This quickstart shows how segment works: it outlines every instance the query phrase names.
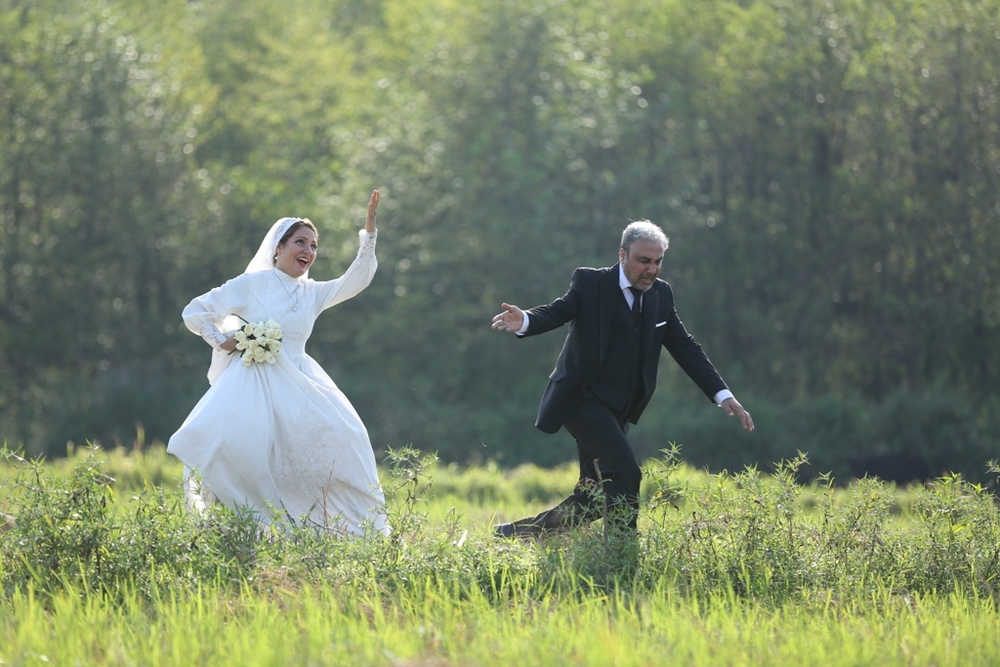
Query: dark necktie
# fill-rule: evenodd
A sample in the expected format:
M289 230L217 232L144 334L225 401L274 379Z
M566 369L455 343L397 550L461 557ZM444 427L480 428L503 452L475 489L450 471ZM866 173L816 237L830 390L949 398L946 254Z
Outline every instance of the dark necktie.
M628 286L633 295L632 314L634 322L640 320L640 315L642 290L633 286Z

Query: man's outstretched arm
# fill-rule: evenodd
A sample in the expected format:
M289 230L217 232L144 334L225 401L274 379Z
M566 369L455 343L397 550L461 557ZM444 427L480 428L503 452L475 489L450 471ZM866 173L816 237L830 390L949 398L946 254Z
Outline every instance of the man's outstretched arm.
M509 331L515 333L521 333L526 321L525 312L516 306L502 302L502 307L503 311L493 317L491 329L502 331Z

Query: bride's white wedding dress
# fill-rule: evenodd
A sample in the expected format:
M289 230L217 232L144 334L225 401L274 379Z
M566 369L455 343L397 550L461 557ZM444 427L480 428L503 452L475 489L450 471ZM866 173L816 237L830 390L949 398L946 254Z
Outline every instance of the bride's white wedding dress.
M228 506L251 508L263 522L273 522L277 513L291 520L359 536L367 531L389 533L374 457L367 430L350 402L320 365L304 351L316 318L323 310L355 296L370 284L378 265L374 253L376 235L362 231L359 254L343 276L332 281L315 281L304 276L296 279L275 268L243 274L193 300L183 311L184 324L215 347L209 379L212 385L168 443L168 452L178 457L201 481L201 486ZM217 347L228 338L220 328L230 315L238 315L251 322L274 320L282 327L282 346L275 363L243 364L238 353L231 355ZM198 492L195 484L187 484L189 494ZM189 502L198 505L203 499L189 497Z

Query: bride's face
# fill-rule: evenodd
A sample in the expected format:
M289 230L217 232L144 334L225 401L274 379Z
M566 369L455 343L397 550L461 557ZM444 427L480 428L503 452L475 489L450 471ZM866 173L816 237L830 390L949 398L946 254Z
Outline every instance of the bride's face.
M300 226L285 242L279 245L276 251L275 267L289 275L296 278L306 273L316 258L318 244L316 235L309 227Z

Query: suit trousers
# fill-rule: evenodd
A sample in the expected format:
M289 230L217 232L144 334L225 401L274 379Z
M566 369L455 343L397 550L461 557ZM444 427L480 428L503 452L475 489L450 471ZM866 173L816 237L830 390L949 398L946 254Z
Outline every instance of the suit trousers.
M609 518L605 528L635 532L637 524L641 469L627 435L627 410L619 414L587 392L563 425L576 441L580 464L580 476L572 494L557 506L532 518L514 522L521 525L532 525L544 530L555 530L589 523L603 516Z

